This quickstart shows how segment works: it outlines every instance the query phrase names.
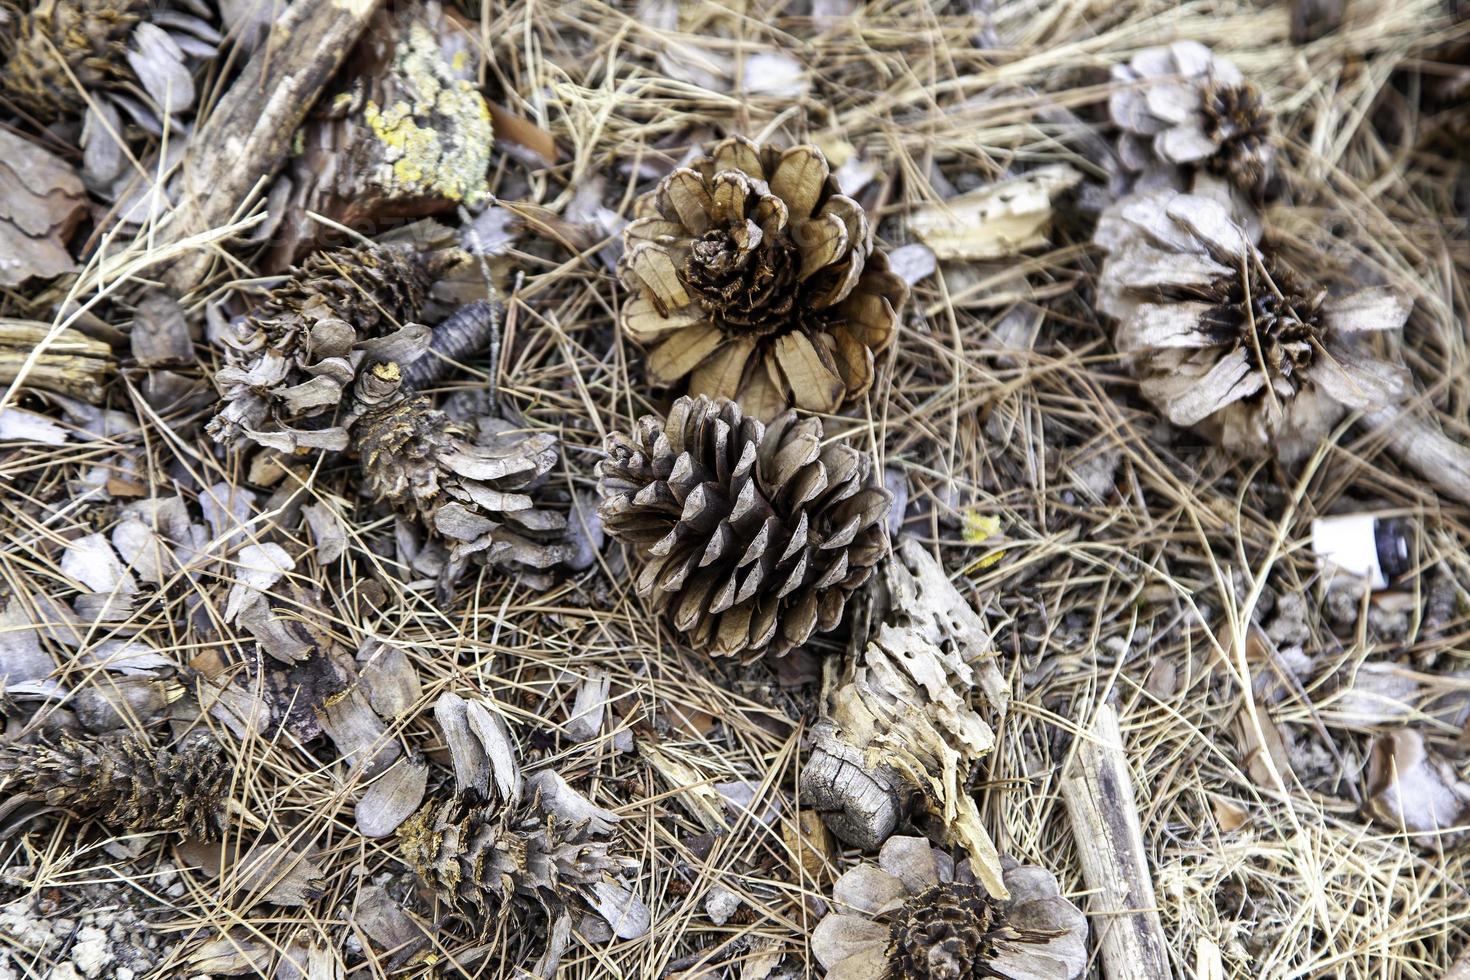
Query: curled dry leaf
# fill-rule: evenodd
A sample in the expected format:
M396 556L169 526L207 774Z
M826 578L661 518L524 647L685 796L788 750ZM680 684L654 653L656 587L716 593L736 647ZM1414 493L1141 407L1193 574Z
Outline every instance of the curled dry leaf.
M908 228L941 260L987 260L1011 257L1030 249L1047 246L1055 198L1081 183L1082 174L1064 163L1039 168L1023 175L997 182L948 200L916 209L906 218Z
M1008 899L997 902L977 883L967 861L957 862L922 838L893 836L883 845L876 864L864 863L843 874L832 888L833 910L818 924L811 937L812 952L831 976L848 980L883 980L890 977L929 980L990 976L1024 980L1076 980L1088 966L1086 917L1060 893L1055 877L1045 869L1004 859L1002 866Z
M828 695L824 717L815 730L813 749L800 781L802 799L825 817L838 836L868 850L879 845L894 829L901 813L900 801L915 793L944 829L950 841L969 852L975 876L990 888L1000 884L1000 859L966 787L971 768L994 744L993 725L1004 715L1009 697L984 622L952 584L940 564L914 540L905 541L881 570L887 611L875 637L847 663L838 687Z
M1413 843L1433 849L1451 846L1465 837L1464 827L1470 822L1470 784L1461 778L1449 762L1426 747L1422 735L1411 729L1400 729L1379 736L1372 742L1367 775L1368 800L1366 806L1370 815L1396 831L1408 834Z
M75 269L75 265L66 243L87 210L85 188L70 166L47 151L5 129L0 129L0 286L16 287L32 277L50 278Z
M371 784L354 808L358 831L370 839L389 835L421 805L427 788L428 766L421 758L405 757L399 759Z

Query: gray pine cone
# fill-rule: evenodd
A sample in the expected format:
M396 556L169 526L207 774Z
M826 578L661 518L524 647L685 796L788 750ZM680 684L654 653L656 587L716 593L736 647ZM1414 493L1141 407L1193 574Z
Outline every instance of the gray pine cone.
M451 250L424 252L408 244L335 249L314 253L244 319L236 323L226 341L226 365L215 374L222 405L207 429L217 441L234 444L246 439L289 453L301 448L340 450L348 446L348 430L334 416L349 397L358 371L366 363L384 361L411 362L428 347L430 331L417 323L434 280L459 257Z
M1109 112L1121 131L1117 151L1126 168L1139 173L1160 167L1200 167L1225 178L1245 192L1261 193L1270 175L1274 156L1272 139L1273 117L1255 86L1245 80L1237 66L1195 41L1179 41L1167 46L1143 49L1128 64L1114 66L1113 79L1118 84L1109 98Z
M1140 380L1140 392L1175 425L1197 427L1230 451L1294 461L1310 453L1349 409L1369 411L1398 402L1410 388L1406 369L1377 358L1364 340L1373 332L1400 329L1409 314L1411 300L1389 287L1373 287L1330 298L1324 290L1297 277L1271 249L1258 248L1225 205L1209 197L1158 189L1126 198L1103 212L1094 240L1109 253L1098 280L1098 310L1119 320L1115 342Z
M630 435L615 433L608 438L608 457L599 464L600 515L606 532L631 546L643 563L635 588L696 646L719 656L779 656L840 623L848 596L865 582L890 548L885 519L893 498L871 475L867 459L848 445L822 443L821 420L785 413L768 426L744 414L734 401L682 398L675 403L666 421L646 415Z
M204 840L217 839L224 826L224 805L231 778L231 766L217 741L206 732L196 732L175 748L156 747L145 738L131 733L88 740L64 736L57 745L17 743L0 745L0 788L98 818L101 822L134 832L172 831Z
M548 433L529 433L487 415L470 429L457 424L425 398L404 390L402 373L395 362L378 363L363 374L356 387L353 425L366 494L416 517L451 546L451 561L474 557L488 564L523 569L548 569L567 559L565 516L559 512L538 507L531 493L557 461L556 437Z

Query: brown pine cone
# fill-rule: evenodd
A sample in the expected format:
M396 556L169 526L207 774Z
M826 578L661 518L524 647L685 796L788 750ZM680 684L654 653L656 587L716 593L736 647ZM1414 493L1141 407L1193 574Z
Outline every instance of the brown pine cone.
M42 0L5 32L8 39L0 43L8 57L0 68L0 89L24 109L48 120L58 115L78 115L86 110L86 102L67 70L87 89L131 78L125 55L127 41L148 5L142 0Z
M474 556L488 564L527 569L548 569L567 558L564 515L537 507L530 493L557 461L556 437L547 433L531 434L487 415L471 432L432 407L428 399L404 390L402 373L395 362L379 363L364 373L356 387L354 412L362 413L353 423L366 493L418 518L451 545L451 561Z
M315 252L246 317L234 324L226 340L225 365L214 377L223 405L206 428L217 441L235 444L246 438L289 453L301 448L346 449L347 429L334 417L347 399L362 362L411 362L428 347L430 331L417 324L434 280L459 257L453 249L425 252L409 245L353 247Z
M637 219L624 230L626 253L618 268L624 284L635 294L621 307L621 326L635 341L652 346L647 366L655 383L672 386L687 376L689 394L736 399L747 414L768 422L790 406L814 412L830 412L867 392L874 378L874 358L890 344L908 287L889 270L885 254L873 250L867 216L855 201L842 195L822 153L811 145L783 149L734 136L710 147L709 155L673 172L636 204Z
M666 421L645 415L631 435L615 433L608 438L608 458L598 464L601 520L607 532L631 546L644 563L635 587L658 610L668 610L673 627L716 656L779 656L840 623L848 595L866 581L890 547L885 521L892 495L870 476L868 459L850 447L835 443L823 446L821 420L787 413L767 426L743 413L734 401L684 398L676 401Z
M8 792L32 796L49 804L94 816L104 823L133 832L172 831L205 840L217 839L224 826L224 805L231 778L231 766L217 741L206 732L197 732L173 749L155 748L147 739L131 733L83 741L66 735L57 745L14 743L0 745L0 786Z

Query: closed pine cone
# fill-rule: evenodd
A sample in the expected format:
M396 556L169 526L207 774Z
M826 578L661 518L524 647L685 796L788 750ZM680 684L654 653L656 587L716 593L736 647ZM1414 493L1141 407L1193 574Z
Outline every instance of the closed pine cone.
M1411 300L1389 287L1366 288L1329 299L1326 291L1297 277L1271 248L1258 248L1226 207L1215 199L1166 189L1131 196L1110 207L1101 217L1094 240L1110 253L1099 276L1097 309L1119 320L1116 342L1140 380L1140 392L1175 425L1197 427L1229 451L1292 462L1308 455L1349 410L1372 411L1398 402L1410 390L1407 370L1377 358L1365 340L1374 332L1400 329L1409 314Z
M410 362L428 346L429 330L413 323L421 314L436 275L457 258L449 251L424 252L407 244L335 249L314 253L245 318L235 324L226 340L225 365L214 377L223 403L207 430L218 441L236 445L246 438L287 452L301 448L344 449L347 445L346 428L330 423L347 398L364 359Z
M71 809L118 828L138 833L170 831L205 840L217 839L223 827L225 801L231 777L231 766L214 737L199 731L173 749L154 747L147 739L131 733L85 740L66 735L57 745L13 743L0 746L0 784L7 792L33 796L49 805Z
M835 443L823 446L821 421L788 412L767 426L743 413L734 401L682 398L675 403L666 421L645 415L630 435L616 433L608 438L608 457L599 464L600 515L606 532L630 545L644 563L635 583L638 593L669 614L674 628L714 655L755 659L765 654L779 656L840 623L848 595L866 581L890 547L885 521L892 495L871 477L867 459L851 447Z
M536 906L555 916L566 908L591 899L594 886L630 863L610 855L607 841L587 839L586 831L548 815L534 805L479 806L457 797L426 803L396 831L401 858L437 898L456 911L475 916L506 915L518 904ZM484 929L493 928L493 921L483 919Z
M625 230L626 254L619 267L622 280L633 293L621 309L621 326L635 341L652 347L647 367L655 383L672 386L687 377L689 394L736 399L747 414L768 421L790 406L827 413L867 392L874 378L874 357L889 346L908 287L889 270L885 255L872 249L868 220L858 203L841 194L822 153L811 145L781 149L734 136L710 147L709 155L673 172L635 206L638 216Z
M548 569L565 559L565 518L561 513L537 507L530 493L555 464L558 457L554 435L526 433L494 417L483 417L473 431L457 424L423 397L404 390L398 364L378 363L363 374L356 387L355 441L367 494L416 517L451 546L451 561L474 556L488 564L535 569Z

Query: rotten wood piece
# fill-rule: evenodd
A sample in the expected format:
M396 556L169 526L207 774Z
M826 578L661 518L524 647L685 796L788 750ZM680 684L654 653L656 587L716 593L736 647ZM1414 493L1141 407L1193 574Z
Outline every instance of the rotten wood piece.
M1068 811L1087 886L1090 892L1089 912L1099 943L1104 973L1111 980L1168 980L1173 976L1146 857L1135 797L1116 709L1104 704L1063 776L1060 789Z
M328 80L333 76L379 7L381 0L326 0L290 5L273 25L268 39L256 49L247 66L197 132L182 168L180 203L167 232L173 243L228 223L262 178L274 175L287 157L293 137ZM206 275L214 255L201 249L183 254L163 276L168 284L181 295L198 285Z

